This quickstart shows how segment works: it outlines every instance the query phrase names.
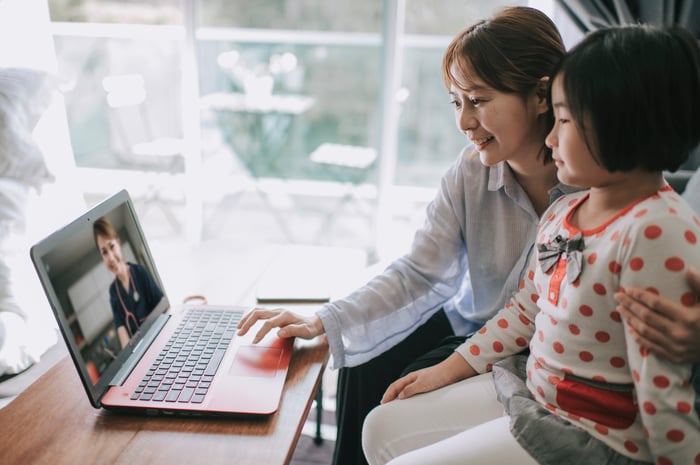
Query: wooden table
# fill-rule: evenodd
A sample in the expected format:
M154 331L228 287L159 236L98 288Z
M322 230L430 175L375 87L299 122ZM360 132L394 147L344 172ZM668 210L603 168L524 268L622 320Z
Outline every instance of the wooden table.
M321 378L328 356L328 348L325 337L309 341L297 340L280 408L273 416L256 419L205 419L127 416L95 409L89 404L70 357L64 358L0 412L0 461L3 465L68 464L146 464L150 465L241 464L269 465L289 463Z

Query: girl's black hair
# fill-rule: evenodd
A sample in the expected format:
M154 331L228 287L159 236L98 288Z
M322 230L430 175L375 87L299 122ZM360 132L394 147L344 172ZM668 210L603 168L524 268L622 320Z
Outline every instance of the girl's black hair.
M676 27L657 27L646 25L632 25L599 30L587 36L567 54L558 66L554 79L561 79L569 110L591 151L608 171L628 171L638 168L648 171L675 171L687 158L700 141L700 50L697 39L687 30Z

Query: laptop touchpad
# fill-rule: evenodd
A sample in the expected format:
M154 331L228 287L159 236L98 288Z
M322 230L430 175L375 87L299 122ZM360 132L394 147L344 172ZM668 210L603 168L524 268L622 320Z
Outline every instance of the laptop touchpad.
M271 377L275 376L280 363L282 353L282 349L271 347L264 347L249 345L239 347L229 371L229 375L242 376Z

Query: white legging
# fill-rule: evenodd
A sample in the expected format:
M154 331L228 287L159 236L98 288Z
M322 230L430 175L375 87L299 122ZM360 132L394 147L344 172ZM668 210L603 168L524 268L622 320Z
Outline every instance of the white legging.
M474 377L429 393L422 394L403 400L396 400L375 408L366 418L363 428L363 450L370 465L382 465L388 463L392 465L459 464L500 465L505 464L534 465L538 464L515 440L509 430L509 417L505 414L503 406L497 399L492 375L488 373Z

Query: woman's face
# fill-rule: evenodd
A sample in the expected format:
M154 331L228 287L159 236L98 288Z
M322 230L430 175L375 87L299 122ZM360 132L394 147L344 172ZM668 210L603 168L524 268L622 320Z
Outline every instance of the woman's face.
M524 99L518 94L501 92L490 87L477 78L467 81L461 74L453 65L452 75L457 85L451 85L450 94L454 108L457 126L471 141L480 155L481 162L488 167L503 161L516 161L525 157L538 156L542 148L544 133L540 116L548 111L546 99L537 96L536 92Z
M101 235L97 235L96 239L100 254L107 267L112 273L117 274L121 271L124 266L121 247L118 240L114 238L110 238Z
M581 133L580 126L572 118L560 77L556 77L552 86L552 102L555 119L555 123L552 129L545 139L547 146L553 150L553 158L557 167L557 176L561 182L569 185L583 187L591 187L608 178L610 173L596 161Z

